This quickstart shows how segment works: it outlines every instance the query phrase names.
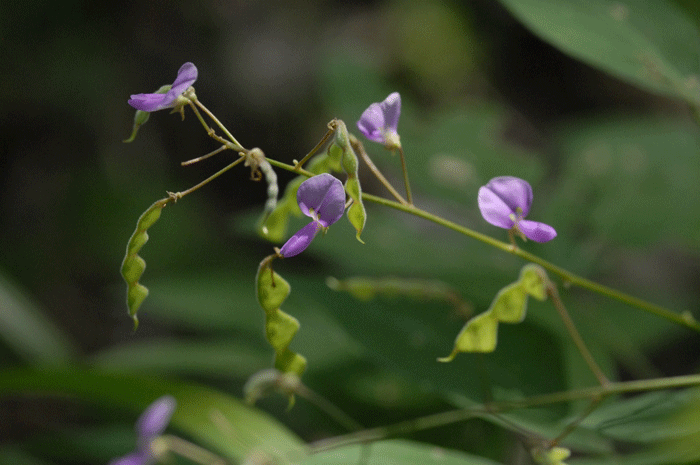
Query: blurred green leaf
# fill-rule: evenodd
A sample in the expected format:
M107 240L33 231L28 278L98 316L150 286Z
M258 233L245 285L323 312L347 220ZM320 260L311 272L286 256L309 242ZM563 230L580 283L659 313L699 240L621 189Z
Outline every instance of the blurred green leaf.
M700 166L697 145L698 130L672 118L615 118L602 120L578 120L559 128L561 144L567 159L560 186L550 201L550 216L558 219L559 238L564 238L561 245L580 243L583 234L623 244L646 248L659 241L679 241L696 249L700 249L700 190L696 189Z
M92 360L93 365L103 370L112 372L145 373L153 373L184 376L205 376L213 378L222 378L245 379L253 372L269 366L270 354L268 348L238 340L213 340L209 338L205 341L151 340L113 347L98 353Z
M499 465L495 461L457 451L445 449L432 445L403 440L387 440L365 445L348 446L312 455L301 463L305 465L355 465L362 462L368 465L429 465L433 464L448 465Z
M0 336L9 346L12 350L29 363L43 365L59 365L73 360L78 352L70 338L57 327L48 317L45 310L32 300L20 287L0 271Z
M246 405L237 399L210 388L193 384L161 380L152 376L142 377L100 373L93 370L67 369L47 371L23 370L5 371L0 379L0 396L23 394L45 394L75 396L81 399L101 405L126 408L132 411L135 422L139 414L155 399L168 393L177 399L177 407L170 423L171 427L186 434L235 462L240 462L250 453L264 454L284 464L297 461L305 455L305 449L300 439L267 414Z
M700 105L700 86L698 60L700 44L697 28L676 6L663 0L651 2L640 0L621 2L614 0L500 0L515 16L535 34L563 52L628 82L649 91L682 99L695 106Z

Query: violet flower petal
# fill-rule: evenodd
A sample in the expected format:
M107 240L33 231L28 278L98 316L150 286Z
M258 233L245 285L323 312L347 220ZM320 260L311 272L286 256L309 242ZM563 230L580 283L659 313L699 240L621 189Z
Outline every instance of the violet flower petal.
M392 145L397 143L398 139L398 125L401 109L401 99L399 92L393 92L382 102L371 104L363 113L357 124L358 129L370 140L387 145Z
M173 107L178 99L196 80L198 76L197 68L194 64L187 62L178 70L178 74L169 91L163 94L159 93L151 93L133 94L128 102L133 107L141 111L151 112Z
M304 251L311 243L318 232L322 227L320 223L314 220L294 234L283 246L280 250L280 254L285 258L297 255Z
M527 220L520 220L518 223L518 228L527 238L540 243L552 240L557 234L554 228L544 223Z
M528 182L519 178L510 176L504 176L491 179L485 187L497 195L510 209L512 213L517 213L517 209L520 208L520 216L525 217L529 212L533 197L532 188Z
M142 440L148 441L162 434L167 426L176 407L176 401L174 397L166 395L153 402L143 413L138 420L136 425L136 429L139 435Z
M506 229L510 229L514 224L514 220L509 216L514 213L510 206L506 204L502 198L486 186L479 188L478 197L478 205L484 219L492 225Z
M345 192L341 181L326 172L312 177L303 182L299 187L297 193L297 200L300 208L305 215L315 219L323 226L327 227L339 220L343 215L345 204Z

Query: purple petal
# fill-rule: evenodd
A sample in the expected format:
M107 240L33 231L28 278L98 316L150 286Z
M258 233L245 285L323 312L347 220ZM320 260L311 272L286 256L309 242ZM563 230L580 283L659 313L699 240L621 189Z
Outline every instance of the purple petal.
M168 107L163 104L167 94L148 93L150 94L133 94L128 102L129 105L138 110L149 112L157 111Z
M391 146L398 146L398 135L397 130L401 109L401 100L399 92L393 92L385 100L379 103L373 103L364 111L360 119L357 123L358 129L369 139L376 142ZM393 134L393 137L388 137L387 134Z
M491 224L502 228L509 229L513 226L514 222L510 216L515 212L495 193L486 186L479 188L478 197L478 205L484 219Z
M525 217L529 212L533 197L532 188L527 182L519 178L508 176L492 178L485 187L494 193L510 208L511 212L516 212L519 207L521 210L521 216Z
M527 238L540 243L552 240L557 234L553 227L543 223L527 220L520 220L518 223L518 228Z
M128 102L131 106L139 110L150 112L171 108L176 101L196 80L198 76L198 70L194 64L187 62L179 69L178 74L169 91L164 94L158 93L151 93L133 94Z
M384 130L387 132L391 132L398 133L398 125L401 109L401 100L399 92L392 92L380 105L383 113L384 123Z
M138 452L140 453L133 453L120 458L115 459L109 462L109 465L145 465L149 464L151 458L149 454Z
M136 428L140 438L148 441L155 437L160 435L166 428L175 409L176 405L176 401L174 397L170 396L163 396L152 403L143 413L140 417L137 423Z
M362 133L366 137L374 142L383 143L385 142L382 130L385 124L384 115L379 103L372 103L363 113L360 119L357 123L358 128Z
M323 173L312 177L303 182L299 187L297 193L297 200L300 208L305 215L318 220L326 228L340 219L343 215L345 203L345 193L342 183L335 177L327 173Z
M321 227L321 225L316 221L312 221L296 233L284 244L279 253L285 258L297 255L304 251L310 244Z
M195 65L190 62L183 64L180 69L179 68L177 77L173 83L171 89L166 94L167 98L173 102L189 88L196 80L198 76L198 71Z

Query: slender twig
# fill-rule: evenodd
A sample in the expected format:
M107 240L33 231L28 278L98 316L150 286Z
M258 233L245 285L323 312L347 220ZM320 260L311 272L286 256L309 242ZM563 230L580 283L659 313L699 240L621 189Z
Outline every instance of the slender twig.
M303 157L301 161L298 161L294 166L294 170L300 170L304 163L322 148L323 148L330 138L335 132L335 126L331 126L332 121L328 126L329 128L322 138L312 150Z
M362 143L357 138L350 134L350 143L353 149L358 152L364 161L375 176L387 189L397 201L404 205L410 205L394 188L391 184L374 164L366 152Z
M241 162L246 158L241 157L236 160L209 177L203 181L192 187L182 192L170 193L177 201L186 195L193 192L197 190L211 181L215 179Z
M555 307L559 313L570 335L587 364L601 385L608 385L609 381L595 360L576 328L574 323L560 298L556 287L553 283L549 282L546 288L547 293Z
M400 156L402 167L406 192L406 196L409 204L413 205L411 190L408 176L407 167L403 150L404 149L399 145L398 149Z
M501 401L438 413L405 421L390 425L372 428L357 432L309 443L310 451L314 453L354 444L370 442L453 424L474 418L482 418L496 413L500 413L518 409L529 408L573 401L583 399L601 400L612 395L627 393L669 389L694 386L700 385L700 374L622 382L611 382L607 385L547 394L511 401Z
M227 145L224 144L219 148L205 155L192 159L182 162L181 161L181 166L186 166L202 161L223 151L228 149Z

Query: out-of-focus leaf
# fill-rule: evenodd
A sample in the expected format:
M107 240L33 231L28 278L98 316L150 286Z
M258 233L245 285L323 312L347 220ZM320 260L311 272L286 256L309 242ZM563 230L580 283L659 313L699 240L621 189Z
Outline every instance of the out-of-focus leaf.
M11 349L28 362L33 364L58 365L71 361L76 353L76 349L72 341L46 316L45 311L41 308L20 288L1 272L0 274L0 336L8 345Z
M686 414L695 410L700 403L700 398L696 389L675 391L652 392L638 395L628 399L618 399L614 402L608 403L597 409L581 423L581 427L597 431L608 437L631 443L652 443L667 440L669 444L690 435L700 436L700 416L696 414ZM700 458L700 449L697 450Z
M620 118L612 120L575 121L559 128L562 148L567 157L566 167L561 177L562 181L550 203L549 216L559 219L558 229L562 244L552 246L581 248L580 241L590 236L603 240L612 240L618 243L646 248L657 241L679 241L700 249L700 215L697 207L700 203L700 191L697 187L700 160L697 150L697 129L674 119L652 118Z
M149 373L155 373L167 375L204 376L220 378L246 379L251 373L268 366L270 359L269 349L244 343L238 340L210 340L199 342L159 340L151 340L111 348L97 354L93 359L94 365L110 372Z
M499 465L495 461L453 450L449 450L432 445L403 440L386 440L363 446L359 445L349 446L315 454L303 461L302 465L352 465L363 462L367 465L484 465Z
M500 0L526 27L535 34L563 52L641 88L657 93L682 99L695 106L700 105L700 81L697 76L700 44L697 27L671 2L660 0L652 2L637 0L622 2L611 0Z
M237 463L241 462L251 453L261 454L284 464L300 460L306 454L303 442L293 433L265 413L246 405L242 401L210 388L198 385L161 380L152 376L141 377L101 373L90 370L67 369L46 371L22 370L5 371L0 379L0 396L23 394L45 394L74 396L98 404L129 409L133 413L135 422L139 414L154 400L163 395L169 394L177 398L177 406L169 426L188 435L208 447Z

